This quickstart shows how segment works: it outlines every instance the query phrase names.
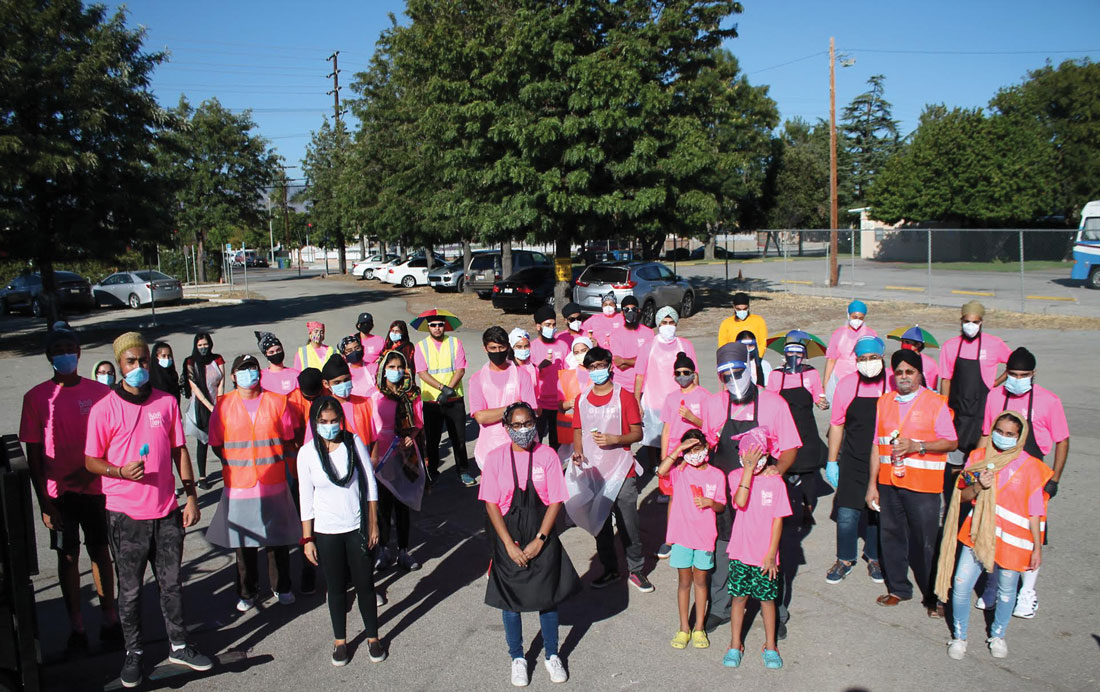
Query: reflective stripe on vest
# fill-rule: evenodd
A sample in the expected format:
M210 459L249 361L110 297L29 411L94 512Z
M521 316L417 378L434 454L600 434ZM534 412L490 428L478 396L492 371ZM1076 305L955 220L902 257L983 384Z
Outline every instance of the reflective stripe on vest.
M286 482L286 465L284 459L284 449L278 427L287 403L284 396L266 391L262 393L254 423L240 398L239 392L235 390L219 400L218 411L223 432L223 473L225 486L229 488L252 488L258 483L270 485Z
M438 375L445 375L455 372L456 341L454 337L447 335L438 349L432 348L428 342L432 340L432 336L417 343L417 347L427 364L427 372L438 380ZM421 399L426 402L433 402L437 400L440 390L421 380ZM462 383L454 389L458 398L463 396Z
M325 346L324 354L319 356L310 344L298 348L298 355L303 369L313 367L319 370L323 368L325 363L332 354L334 349L330 346Z
M894 476L892 469L890 440L893 432L898 431L899 437L913 440L932 441L938 439L935 429L935 421L946 403L943 396L922 387L909 407L905 419L901 420L899 405L896 401L897 392L889 392L880 397L877 404L877 442L879 458L878 483L918 492L931 493L942 493L947 455L934 453L909 455L903 459L906 473L903 477Z

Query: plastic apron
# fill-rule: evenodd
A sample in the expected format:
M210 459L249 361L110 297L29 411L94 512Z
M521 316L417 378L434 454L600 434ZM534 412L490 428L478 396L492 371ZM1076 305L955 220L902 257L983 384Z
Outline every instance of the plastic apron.
M395 435L375 469L375 477L393 494L396 499L413 511L420 511L427 475L426 467L418 447L414 444L411 451L415 458L406 463L398 447L402 438Z
M980 360L982 349L982 334L978 334L977 349L978 358L965 358L961 356L962 342L956 357L948 401L948 405L954 413L954 422L958 440L958 451L961 455L961 460L956 454L951 461L957 465L963 461L976 446L980 436L989 389L982 377Z
M565 482L569 497L564 504L567 513L574 523L594 536L598 534L604 525L626 477L634 463L632 452L619 445L611 447L599 447L592 439L593 430L608 434L621 434L622 424L621 387L614 384L610 402L602 406L595 406L587 399L591 388L585 390L580 397L578 414L584 427L582 431L582 451L585 461L580 465L568 461L565 471Z
M857 383L856 396L848 407L845 418L844 434L838 461L839 475L835 501L838 506L854 509L863 509L866 505L866 493L870 478L870 452L875 440L875 429L877 417L877 402L880 396L858 396L859 388ZM882 394L886 393L886 374L881 375Z
M527 373L523 373L512 363L507 369L508 377L505 386L498 391L494 391L488 386L483 386L483 391L488 409L505 407L519 400L520 390L520 377L527 377ZM474 457L479 469L483 467L483 462L491 451L506 444L510 444L510 439L502 423L501 422L480 426L479 433L474 452ZM485 377L488 381L488 365L485 365Z
M728 398L726 420L723 425L715 451L711 458L710 463L718 468L726 475L742 466L739 454L739 443L743 435L758 426L758 401L755 396L752 401L739 405L743 408L751 405L753 411L751 420L733 420L732 415L734 403L727 393ZM730 538L734 514L731 489L727 481L726 488L726 510L716 516L718 540L726 541Z
M784 389L786 372L782 370L781 375L780 396L786 400L802 442L802 446L798 450L796 458L788 473L798 474L812 472L821 466L821 448L822 444L814 416L814 404L813 397L804 385L804 374L800 372L800 387L789 389Z

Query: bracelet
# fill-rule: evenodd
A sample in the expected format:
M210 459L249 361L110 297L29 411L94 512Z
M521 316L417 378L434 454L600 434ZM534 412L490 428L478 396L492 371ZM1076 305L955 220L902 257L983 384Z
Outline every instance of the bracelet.
M314 542L314 538L311 534L311 536L306 536L299 539L299 546L303 548L306 544Z

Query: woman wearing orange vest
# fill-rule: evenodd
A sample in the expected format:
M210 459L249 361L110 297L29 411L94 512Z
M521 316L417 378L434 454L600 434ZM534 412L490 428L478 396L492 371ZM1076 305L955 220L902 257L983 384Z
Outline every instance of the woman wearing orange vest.
M573 424L575 400L580 393L591 385L587 370L582 365L585 353L594 346L592 340L587 336L573 338L570 352L565 359L565 369L558 372L559 411L557 417L557 422L559 447L557 451L563 460L570 458L573 452Z
M295 602L289 575L289 546L296 544L301 536L301 528L288 483L287 462L295 457L294 422L285 397L259 387L260 370L258 361L251 355L241 355L234 360L231 372L236 388L218 400L211 414L209 434L211 447L222 461L224 488L216 512L206 533L207 540L217 546L236 549L238 611L245 612L251 609L259 592L257 565L259 546L267 547L270 583L280 604L289 606Z
M943 397L923 386L921 356L914 351L900 350L892 354L891 364L898 390L880 396L876 408L876 437L870 460L870 479L866 496L867 505L880 513L881 564L888 592L877 599L879 606L894 606L913 597L913 586L908 577L910 565L930 617L942 617L942 608L937 604L932 590L933 554L939 526L940 500L947 454L957 447L957 439L949 410Z
M1049 467L1023 450L1028 434L1028 421L1014 411L1006 411L997 418L987 445L972 451L965 471L953 493L944 526L957 526L961 502L973 502L973 507L956 536L946 531L942 542L936 593L944 602L951 590L954 637L948 646L948 656L961 660L966 652L968 623L972 590L983 571L991 574L989 579L996 582L996 604L988 644L993 657L1006 658L1008 652L1004 637L1016 602L1017 586L1022 572L1037 569L1041 562L1042 535L1047 503L1042 489L1054 472ZM952 589L951 569L957 546L956 539L965 546L959 556Z

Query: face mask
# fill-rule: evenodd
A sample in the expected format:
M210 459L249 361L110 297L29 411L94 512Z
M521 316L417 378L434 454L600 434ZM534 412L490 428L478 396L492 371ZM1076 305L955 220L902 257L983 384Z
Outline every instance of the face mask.
M897 394L896 401L900 403L908 403L914 399L919 392L919 389L913 391L908 394Z
M394 330L390 332L389 336L391 341L395 343L401 342L403 339L403 334L399 331Z
M331 441L336 439L342 429L339 423L316 423L316 431L323 439Z
M403 371L399 369L385 369L385 375L386 379L391 383L395 384L399 383L403 379L404 375Z
M210 347L198 347L198 353L202 356L206 357L205 356L209 355L210 351Z
M508 434L512 442L523 449L527 449L531 448L537 438L538 434L537 427L533 427L516 430L509 427L507 429Z
M745 320L749 314L749 310L735 310L735 315L736 319L741 320Z
M694 467L699 466L705 462L707 457L707 452L703 449L698 451L693 451L685 453L683 456L685 462Z
M149 381L149 373L147 368L137 367L127 373L124 377L125 383L134 388L141 388Z
M609 305L603 305L602 308L602 313L606 316L610 317L614 315L616 310L615 306Z
M555 327L549 327L545 326L540 329L540 333L543 338L549 340L553 339L555 331Z
M331 385L332 392L337 398L344 399L348 398L351 395L353 384L351 380L340 383Z
M285 358L285 351L280 351L280 352L270 355L265 356L270 363L276 365L281 365Z
M788 370L795 372L799 370L802 364L803 358L802 354L787 354L785 359Z
M634 324L638 322L639 318L639 311L635 308L628 308L623 310L624 321L629 324Z
M878 359L870 361L859 361L856 365L858 371L864 378L871 379L877 378L882 373L884 365L882 360Z
M257 370L250 368L241 370L240 370L235 373L237 387L245 389L252 389L256 387L259 381L259 374Z
M173 363L173 358L158 358L158 365L162 368L166 369L171 367Z
M96 374L96 380L102 384L109 386L113 386L115 382L115 376L111 374Z
M610 372L608 368L598 368L600 369L589 370L589 375L594 384L599 385L605 384L610 378Z
M907 343L902 343L900 348L903 350L917 351L916 345Z
M980 331L981 327L980 323L965 322L962 325L962 333L968 338L975 338Z
M515 349L514 354L516 359L524 361L528 360L530 357L530 349Z
M659 336L666 341L670 341L675 337L676 331L676 324L663 324L658 327Z
M677 375L673 377L679 386L685 388L691 385L694 381L694 375Z
M508 351L496 351L494 352L487 352L487 356L491 363L499 367L507 361L508 357Z
M860 329L864 325L864 320L855 318L848 319L849 326L854 330Z
M78 354L60 354L52 357L51 362L54 370L61 375L69 375L76 371L78 364Z
M1016 446L1018 439L1017 437L1010 437L1002 434L994 429L991 435L991 441L996 449L1003 452Z
M752 385L751 374L746 368L740 375L732 374L725 383L728 392L733 397L735 401L743 401L748 394Z
M310 341L315 344L320 344L323 339L323 334L318 332L319 333L314 333L310 335Z
M581 331L582 324L582 320L573 320L568 323L570 330L577 332Z
M1005 384L1005 388L1009 393L1017 396L1025 394L1031 390L1032 386L1032 376L1019 378L1008 375Z
M364 355L363 351L357 350L352 352L345 355L345 360L350 364L358 364L362 362Z

